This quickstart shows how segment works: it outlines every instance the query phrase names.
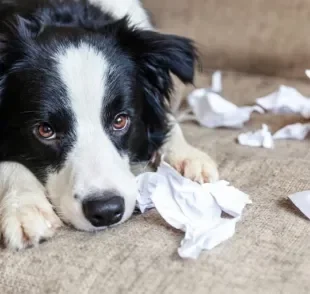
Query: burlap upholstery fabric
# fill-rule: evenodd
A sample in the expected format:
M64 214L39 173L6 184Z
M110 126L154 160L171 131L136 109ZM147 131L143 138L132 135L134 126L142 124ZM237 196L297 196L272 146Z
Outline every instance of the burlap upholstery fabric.
M156 25L165 32L181 34L193 38L199 43L204 65L210 68L218 69L235 70L243 72L291 77L297 77L304 78L304 69L310 66L310 40L309 36L310 26L310 5L308 0L257 0L253 1L243 0L142 0L146 8L150 10Z
M178 257L176 250L184 234L168 226L155 211L133 217L124 225L96 234L75 231L67 228L60 231L53 239L37 248L15 253L4 250L0 250L0 293L6 294L57 293L66 294L91 293L149 293L153 294L210 293L310 293L310 222L288 201L287 196L292 193L310 188L310 141L277 141L275 150L244 147L237 144L234 140L240 131L224 129L210 130L190 123L184 125L186 136L193 144L207 151L217 159L222 179L226 179L251 196L254 203L246 208L243 219L237 226L237 231L234 237L211 251L202 253L198 261L184 261ZM224 78L224 92L230 100L241 105L251 104L258 97L276 89L279 84L294 85L305 94L310 94L309 83L256 76L248 76L225 73ZM275 130L287 123L301 121L298 116L275 116L269 115L254 115L244 130L257 128L265 121ZM198 79L198 85L206 85L209 78L205 76Z

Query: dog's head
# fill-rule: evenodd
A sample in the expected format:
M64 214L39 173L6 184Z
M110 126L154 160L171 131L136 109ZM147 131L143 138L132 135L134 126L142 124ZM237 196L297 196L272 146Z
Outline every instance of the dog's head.
M79 229L94 230L122 222L132 215L138 193L134 176L130 170L131 163L147 160L162 145L169 128L166 116L166 102L172 89L171 72L177 76L184 82L192 82L194 72L195 50L190 40L172 35L165 35L151 31L143 31L129 26L126 18L115 22L110 16L101 14L93 7L88 7L87 18L84 10L53 7L19 15L5 15L0 28L0 73L1 77L0 110L0 160L20 162L33 172L46 188L50 199L62 218Z

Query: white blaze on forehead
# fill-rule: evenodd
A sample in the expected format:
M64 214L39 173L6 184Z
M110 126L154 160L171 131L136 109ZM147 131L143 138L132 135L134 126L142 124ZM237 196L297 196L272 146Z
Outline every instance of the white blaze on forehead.
M107 76L109 68L108 62L102 53L89 45L83 43L78 47L72 47L66 50L64 53L57 56L59 73L67 89L69 98L75 115L78 120L83 120L83 122L93 124L101 124L100 119L100 115L102 107L102 103L105 91Z
M121 192L121 188L118 183L120 176L124 176L124 171L128 165L128 160L120 156L116 148L105 131L102 120L102 111L103 100L107 98L107 82L110 65L104 55L89 45L82 44L77 47L70 47L62 54L57 56L59 73L62 80L66 87L70 105L75 119L75 129L76 141L68 157L66 164L70 166L74 183L74 193L78 194L82 197L91 193L111 189Z
M68 156L67 163L70 167L74 183L73 191L83 197L91 193L103 191L109 189L118 189L114 179L115 175L111 177L111 172L117 173L121 166L124 168L124 161L121 157L105 131L102 120L102 110L103 100L106 99L107 77L109 70L109 64L104 55L89 45L83 43L77 47L70 47L62 54L57 57L60 76L66 88L69 101L75 120L74 130L76 137L72 150Z

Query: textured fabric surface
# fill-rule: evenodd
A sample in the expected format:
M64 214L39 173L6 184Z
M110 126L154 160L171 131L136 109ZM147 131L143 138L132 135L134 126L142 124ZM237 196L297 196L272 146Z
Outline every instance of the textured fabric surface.
M141 0L150 11L157 26L165 32L180 34L193 38L198 42L205 66L216 69L231 69L243 72L295 77L304 77L304 69L310 66L310 41L309 34L310 26L309 19L310 15L309 2L305 0L257 0L253 1L243 0L147 0Z
M237 144L235 140L240 131L224 129L211 130L199 127L194 124L185 124L184 129L190 142L208 152L217 159L221 176L251 196L253 204L246 207L242 221L237 224L237 231L234 237L211 251L202 253L198 261L187 261L179 259L176 250L183 237L182 233L169 227L154 210L144 215L137 215L121 226L95 234L63 229L51 240L34 249L13 253L6 250L0 250L0 293L6 294L59 293L130 293L135 294L149 293L153 294L162 293L170 294L189 293L274 293L310 293L310 222L288 201L287 196L292 193L310 188L310 141L277 141L275 150L243 147ZM254 99L276 89L278 84L283 83L295 86L305 94L310 94L309 84L272 78L240 76L229 73L224 75L224 87L227 97L240 105L252 104ZM275 130L287 123L295 122L301 120L296 116L253 115L252 119L243 130L258 128L262 122L266 122ZM197 81L198 85L206 85L208 78L203 76Z

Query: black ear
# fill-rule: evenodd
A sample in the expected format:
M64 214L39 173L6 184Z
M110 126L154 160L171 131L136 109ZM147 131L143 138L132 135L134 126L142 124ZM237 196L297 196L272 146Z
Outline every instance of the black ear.
M148 31L140 31L137 35L136 43L134 45L134 55L138 63L140 70L139 78L142 83L142 87L144 91L144 108L143 119L148 128L149 134L149 150L150 154L157 150L163 143L167 136L169 129L167 118L167 113L169 111L166 99L169 101L171 92L173 91L173 85L171 73L175 75L184 83L192 83L194 78L195 66L196 56L197 58L196 50L191 40L173 35L164 35L156 32Z
M150 65L150 70L153 65L167 71L168 70L178 77L183 83L192 83L194 78L195 66L197 58L197 52L192 40L174 35L166 35L151 31L140 31L138 36L139 40L136 44L141 46L138 58L143 62Z
M118 21L118 25L112 24L109 29L113 31L113 29L118 42L124 51L128 53L138 66L137 82L142 90L144 98L143 120L148 129L150 146L150 153L158 149L163 142L169 129L167 118L167 100L169 100L173 85L171 73L175 75L184 83L192 83L194 78L195 66L197 58L197 52L192 40L180 36L162 34L154 31L142 30L129 27L126 19Z
M194 79L195 65L198 58L197 50L193 41L187 38L178 36L159 33L154 31L137 29L129 26L128 18L126 17L118 21L104 26L102 30L105 34L110 33L114 35L124 51L127 51L140 67L145 77L150 78L150 82L157 88L167 94L168 88L171 84L167 75L171 73L175 75L184 83L192 83Z
M29 54L31 54L31 50L34 49L33 42L34 38L39 34L42 29L43 25L39 19L32 17L27 18L19 15L12 15L6 19L2 22L2 26L0 38L0 56L1 70L5 69L5 64L9 64L21 58L20 54L22 52L21 48L25 48L27 46L29 50Z
M8 26L10 30L10 34L11 33L20 39L32 39L36 37L43 29L44 25L43 26L43 22L40 18L30 15L28 17L24 17L19 15L16 15Z
M196 48L193 41L187 38L174 35L163 34L153 31L133 29L124 29L124 27L118 31L118 36L125 50L129 51L141 67L144 73L149 73L151 76L155 73L167 74L172 73L178 77L183 83L192 83L194 79L195 66L198 56ZM158 76L159 80L158 83L161 84L162 82ZM119 22L126 22L126 19Z

